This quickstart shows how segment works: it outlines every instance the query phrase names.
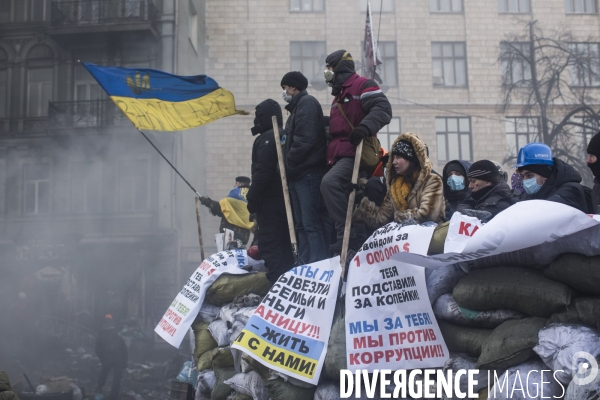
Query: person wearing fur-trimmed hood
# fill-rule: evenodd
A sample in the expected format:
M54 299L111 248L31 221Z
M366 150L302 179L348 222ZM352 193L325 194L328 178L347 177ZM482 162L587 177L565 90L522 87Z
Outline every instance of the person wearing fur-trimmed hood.
M365 198L361 202L353 217L353 221L362 221L372 228L377 228L393 221L400 223L410 219L420 223L428 221L441 222L445 212L445 205L442 181L440 177L432 172L432 164L428 157L425 142L416 134L408 132L400 135L393 144L390 150L391 156L386 167L386 181L388 192L381 206L377 207L374 203Z

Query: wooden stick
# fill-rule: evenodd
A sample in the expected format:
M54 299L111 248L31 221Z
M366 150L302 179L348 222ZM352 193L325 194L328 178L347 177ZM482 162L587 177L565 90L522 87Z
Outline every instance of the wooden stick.
M345 280L346 274L347 258L351 227L352 216L354 208L354 204L356 193L355 189L353 189L349 196L344 232L340 261L342 268L342 276ZM363 140L357 147L355 157L351 182L355 184L357 183L363 145Z
M276 116L272 116L272 120L274 135L278 158L281 179L282 183L284 198L286 212L290 237L295 263L297 266L299 259L298 247L294 227L291 206L285 168L281 146L281 143L278 125Z
M199 197L195 197L196 205L196 211L198 228L199 242L200 247L201 261L205 260L204 259L204 255L203 240L201 225L200 206L200 201Z

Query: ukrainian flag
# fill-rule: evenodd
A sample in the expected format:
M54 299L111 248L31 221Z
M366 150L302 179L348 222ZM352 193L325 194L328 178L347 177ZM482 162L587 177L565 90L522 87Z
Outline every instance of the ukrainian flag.
M249 189L247 188L238 188L231 190L227 197L219 201L220 207L223 214L229 223L249 230L255 224L249 220L249 213L247 207L247 200L246 196Z
M178 131L200 126L221 118L237 114L248 114L243 111L236 110L234 97L231 92L219 87L216 81L206 75L190 76L178 76L152 69L136 69L98 66L90 63L82 62L82 64L98 82L116 104L138 129L161 131Z

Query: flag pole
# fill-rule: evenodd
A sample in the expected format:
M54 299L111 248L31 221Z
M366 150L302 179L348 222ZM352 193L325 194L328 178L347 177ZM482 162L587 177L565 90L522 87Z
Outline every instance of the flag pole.
M372 12L371 7L370 0L368 2L368 10L369 16L368 16L370 24L369 25L373 55L374 63L371 79L374 79L376 71L377 63L377 56L374 38L373 31L373 27Z

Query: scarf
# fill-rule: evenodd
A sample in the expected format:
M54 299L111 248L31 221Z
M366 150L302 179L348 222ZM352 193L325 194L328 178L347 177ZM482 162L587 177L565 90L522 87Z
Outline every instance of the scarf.
M412 185L407 182L404 182L404 176L399 176L392 182L391 189L391 193L395 203L399 211L404 211L408 208L407 199L408 195L412 189Z

